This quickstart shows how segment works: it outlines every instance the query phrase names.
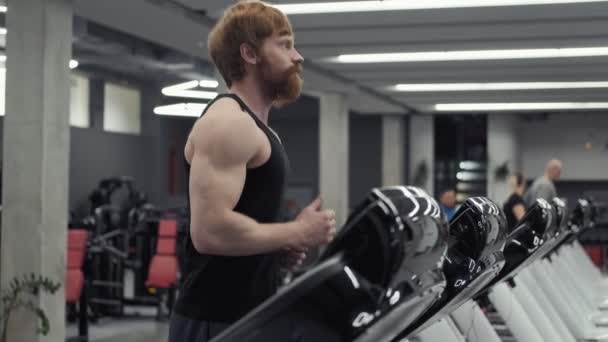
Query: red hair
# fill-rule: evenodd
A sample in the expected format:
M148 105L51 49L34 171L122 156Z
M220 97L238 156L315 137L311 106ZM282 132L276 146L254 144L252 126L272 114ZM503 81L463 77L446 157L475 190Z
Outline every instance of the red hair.
M254 0L240 2L228 8L208 35L208 48L210 56L229 88L234 81L241 80L245 75L244 61L241 56L240 49L241 44L246 43L258 51L264 40L276 33L280 35L293 35L293 29L286 15L274 7L261 1Z

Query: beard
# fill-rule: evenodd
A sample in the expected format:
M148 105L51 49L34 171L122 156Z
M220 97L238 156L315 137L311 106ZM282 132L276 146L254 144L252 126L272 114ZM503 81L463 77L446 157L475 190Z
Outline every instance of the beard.
M273 99L273 107L280 108L287 104L292 103L300 96L303 85L303 79L301 78L302 70L302 66L298 63L278 75L273 74L272 67L264 57L261 64L264 92L269 98Z

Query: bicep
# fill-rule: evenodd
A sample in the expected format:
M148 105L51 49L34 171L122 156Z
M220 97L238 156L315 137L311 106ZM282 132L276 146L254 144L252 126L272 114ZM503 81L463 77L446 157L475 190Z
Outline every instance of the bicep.
M192 226L199 226L199 224L212 223L226 210L231 210L236 206L244 185L246 169L246 161L241 163L225 164L222 165L209 156L203 153L195 153L191 162L189 185Z
M218 167L211 158L202 153L195 153L191 161L189 185L190 201L190 235L196 250L203 254L212 252L213 241L222 234L225 219L236 204L240 195L244 183L245 175L244 168L237 165Z
M191 138L194 151L191 161L190 177L189 181L191 221L191 231L194 235L198 234L215 233L223 226L224 219L234 209L241 195L245 181L247 165L256 152L256 135L255 127L245 120L230 120L229 114L223 117L218 116L202 122L194 128Z

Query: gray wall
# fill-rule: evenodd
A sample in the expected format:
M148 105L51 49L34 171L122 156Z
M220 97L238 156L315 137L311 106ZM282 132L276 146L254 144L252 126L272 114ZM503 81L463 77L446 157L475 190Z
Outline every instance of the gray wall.
M103 131L103 80L92 78L90 86L90 102L91 124L90 128L71 128L70 176L70 208L80 211L86 210L88 203L88 196L102 178L117 176L132 176L135 180L136 189L147 193L150 201L160 207L176 206L185 204L186 185L185 174L183 164L183 148L186 137L195 119L158 116L153 113L153 108L159 104L160 89L153 84L134 83L142 92L141 104L142 114L141 123L142 127L140 135L113 133ZM175 182L174 193L170 193L170 183L169 174L170 162L174 163L176 172L173 181ZM175 157L171 162L169 158L172 147Z
M409 159L407 167L408 173L408 183L419 187L434 197L434 178L435 148L434 117L431 115L417 115L410 117L409 124L408 137L404 140L410 142L407 147ZM417 172L422 165L426 165L426 173L421 173ZM414 178L421 177L417 180Z
M355 206L368 194L370 189L382 185L382 117L378 115L363 115L351 114L350 121L349 167L350 171L349 186L349 204L351 208Z
M552 114L548 116L546 120L528 120L520 122L520 132L523 172L526 177L533 178L542 174L547 161L552 158L560 158L564 164L562 175L563 180L580 181L608 181L608 120L608 114L601 112L592 113L574 113ZM585 145L589 141L593 147L589 150L585 149Z
M504 203L510 195L512 190L509 185L507 179L496 179L495 174L495 169L506 162L508 166L510 173L521 172L521 151L520 140L518 136L520 128L518 117L514 114L501 113L488 115L487 136L487 156L488 160L487 175L487 196L491 199L500 204Z
M311 97L301 97L297 103L287 106L279 110L274 110L271 112L269 125L275 130L280 137L287 152L290 163L290 172L288 180L288 187L306 188L310 189L312 197L318 195L319 189L319 133L318 129L319 121L319 101Z
M271 115L270 125L280 135L289 156L291 166L289 182L290 187L308 187L312 190L313 196L317 196L319 189L319 134L318 130L319 120L318 116L319 108L318 100L308 97L303 97L298 103L279 110L275 110ZM371 115L362 115L351 113L350 117L349 146L349 206L354 206L365 196L372 187L381 185L382 129L381 116Z
M103 131L103 79L90 78L90 103L91 127L86 129L73 127L70 130L70 164L69 205L70 209L86 210L87 198L90 192L97 184L100 179L111 176L126 175L135 177L141 188L146 190L151 189L150 194L153 199L157 200L163 197L162 188L155 186L160 178L157 171L158 155L151 151L157 151L161 144L159 120L152 115L156 90L152 89L142 89L142 134L138 136L123 134L108 133ZM3 130L3 118L0 117L0 161L1 161Z

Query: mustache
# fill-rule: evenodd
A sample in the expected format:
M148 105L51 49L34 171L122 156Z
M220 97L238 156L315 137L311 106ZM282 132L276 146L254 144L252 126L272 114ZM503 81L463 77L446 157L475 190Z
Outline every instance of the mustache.
M302 63L296 63L287 70L287 74L289 75L296 74L301 75L303 72L303 68L301 64Z

